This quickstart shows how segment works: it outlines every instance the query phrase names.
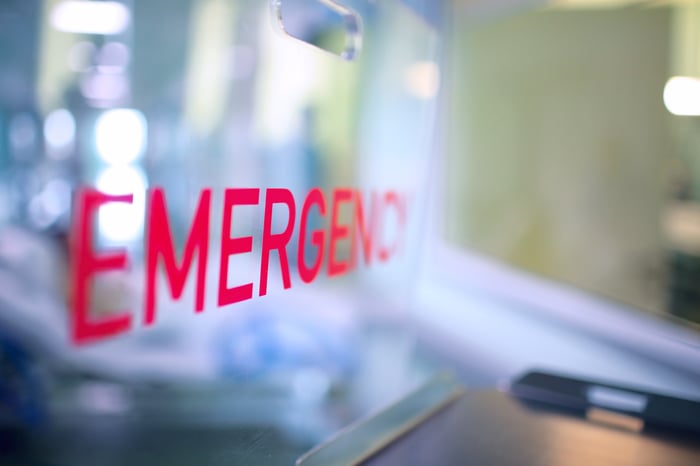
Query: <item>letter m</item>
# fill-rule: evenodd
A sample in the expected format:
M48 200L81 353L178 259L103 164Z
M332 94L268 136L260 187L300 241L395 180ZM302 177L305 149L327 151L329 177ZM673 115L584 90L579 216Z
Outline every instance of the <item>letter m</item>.
M148 227L146 249L146 305L144 319L145 325L151 325L155 322L156 294L156 274L158 259L162 258L166 277L169 285L172 298L177 300L181 297L195 252L198 256L195 312L201 312L204 308L206 264L208 255L210 207L211 199L211 190L207 189L202 191L190 230L187 237L180 267L176 262L172 236L168 218L165 200L162 188L156 188L151 191L149 202Z

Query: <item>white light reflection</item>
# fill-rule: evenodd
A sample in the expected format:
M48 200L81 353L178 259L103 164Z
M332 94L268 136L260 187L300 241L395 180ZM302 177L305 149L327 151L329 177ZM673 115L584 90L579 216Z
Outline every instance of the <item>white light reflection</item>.
M260 110L256 111L257 125L264 139L272 145L286 143L298 135L303 128L303 110L308 107L314 96L323 94L330 80L328 62L325 56L307 48L305 44L299 41L290 40L286 37L265 26L261 45L269 52L263 55L260 66L261 82L258 88Z
M147 188L147 181L142 170L132 166L114 166L104 169L98 177L96 184L97 189L102 192L115 195L126 194L133 194L133 204L119 203L109 203L101 207L98 214L98 223L100 235L111 242L127 242L132 241L139 237L143 230L145 206L145 192Z
M123 32L130 25L130 10L124 5L117 2L107 1L103 2L70 0L59 3L53 10L51 14L51 23L54 28L64 32L88 34L114 35Z
M692 77L676 76L669 79L664 88L663 98L665 106L670 113L681 116L700 116L700 79Z
M80 89L82 94L99 106L109 106L109 103L122 100L128 95L129 89L129 84L127 78L122 74L93 74L84 76L80 83Z
M434 98L437 94L439 89L440 75L440 71L438 65L431 61L420 61L414 63L406 69L404 77L404 84L407 91L416 97L422 99L429 99Z
M130 60L130 52L128 47L122 43L118 42L109 42L103 46L97 57L98 70L103 73L115 73L122 72L127 66Z
M141 112L131 109L113 109L105 112L97 119L95 130L95 139L98 156L105 162L114 165L121 165L133 162L142 154L147 142L147 126L145 118Z
M65 109L58 109L51 112L44 121L44 135L47 145L53 149L66 149L72 147L75 138L76 128L75 120L71 112Z

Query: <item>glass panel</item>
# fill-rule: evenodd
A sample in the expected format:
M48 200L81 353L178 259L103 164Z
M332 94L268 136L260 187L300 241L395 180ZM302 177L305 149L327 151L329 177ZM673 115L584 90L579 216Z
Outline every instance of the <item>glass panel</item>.
M433 370L417 357L405 320L421 246L421 221L429 166L432 118L439 78L437 19L440 2L356 1L321 3L358 21L344 58L324 52L337 44L337 23L309 14L294 14L294 2L208 0L102 1L16 0L0 5L0 423L2 452L24 464L287 464L342 427L413 388ZM282 6L290 8L296 40L281 32L275 12Z

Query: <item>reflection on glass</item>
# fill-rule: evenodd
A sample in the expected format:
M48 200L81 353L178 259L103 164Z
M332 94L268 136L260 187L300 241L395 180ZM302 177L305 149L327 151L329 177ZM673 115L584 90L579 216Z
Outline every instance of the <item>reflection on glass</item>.
M141 155L146 145L147 137L147 127L145 119L140 112L130 109L112 109L101 114L98 118L95 125L95 142L98 156L107 164L119 165L133 162Z
M55 151L60 151L71 147L74 143L76 131L76 125L72 114L66 109L57 109L48 115L44 122L44 135L47 145Z
M278 27L285 33L292 37L337 55L347 60L356 60L361 52L362 42L362 23L360 15L340 2L329 0L274 0L272 4Z
M415 96L422 99L430 99L436 97L439 89L440 77L438 64L428 61L422 62L417 62L411 65L406 69L404 85L409 92Z
M266 187L290 189L297 203L297 226L304 195L316 186L328 195L325 215L314 207L306 232L330 231L333 188L358 189L369 207L374 194L391 189L420 198L427 176L430 117L439 89L436 33L430 24L400 1L305 2L307 6L325 6L321 15L310 14L299 2L282 2L284 21L305 42L280 32L267 0L204 0L100 1L38 0L0 5L0 243L0 280L0 362L11 376L0 379L0 398L12 428L31 439L18 447L17 464L36 457L64 464L89 464L115 458L127 464L292 464L299 455L346 424L402 394L426 374L412 359L412 341L397 324L410 299L409 266L415 262L418 234L407 238L403 263L383 265L378 259L370 267L331 281L326 262L313 284L302 283L297 270L298 227L287 247L292 288L284 290L278 250L270 251L268 295L259 296ZM160 244L172 237L172 256L157 256L152 291L157 290L157 322L151 326L144 318L147 288L146 199L155 187L163 190L167 223L153 241ZM229 227L231 238L252 237L250 252L228 255L228 287L255 282L254 299L226 306L216 305L223 232ZM70 341L78 303L88 303L87 323L130 322L129 332L77 347ZM200 193L211 188L211 202L202 240L208 242L208 253L187 246ZM109 202L83 218L76 200L87 186L109 194L133 194L133 203ZM260 188L259 204L233 207L231 225L223 225L225 189ZM340 257L350 258L353 210L348 202L338 216L350 232L338 247ZM76 217L84 219L94 251L76 248ZM96 261L121 254L119 269L87 271L91 257ZM271 234L291 224L282 205L271 212ZM199 261L203 261L204 308L194 309ZM418 232L419 203L407 207L411 232ZM399 222L389 213L385 235L394 238ZM308 246L308 263L322 255ZM5 23L5 18L19 18L18 27Z
M126 194L134 194L133 204L116 203L101 207L99 214L99 233L110 242L126 242L133 241L141 235L143 230L145 207L145 193L147 186L146 180L141 170L133 166L127 165L112 165L104 169L98 176L95 187L102 192L115 195Z

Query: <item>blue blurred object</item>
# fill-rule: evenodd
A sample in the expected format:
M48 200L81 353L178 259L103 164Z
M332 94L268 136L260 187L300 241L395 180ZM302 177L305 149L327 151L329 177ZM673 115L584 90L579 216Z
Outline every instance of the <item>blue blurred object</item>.
M23 346L0 330L0 427L9 427L30 428L39 426L46 418L40 381L34 369L33 359Z
M234 380L260 382L275 379L277 374L288 374L295 371L310 369L319 371L332 381L343 380L351 375L357 363L353 343L352 333L343 328L315 318L313 314L307 315L286 309L278 311L262 306L253 306L226 323L215 340L218 365L222 374Z

